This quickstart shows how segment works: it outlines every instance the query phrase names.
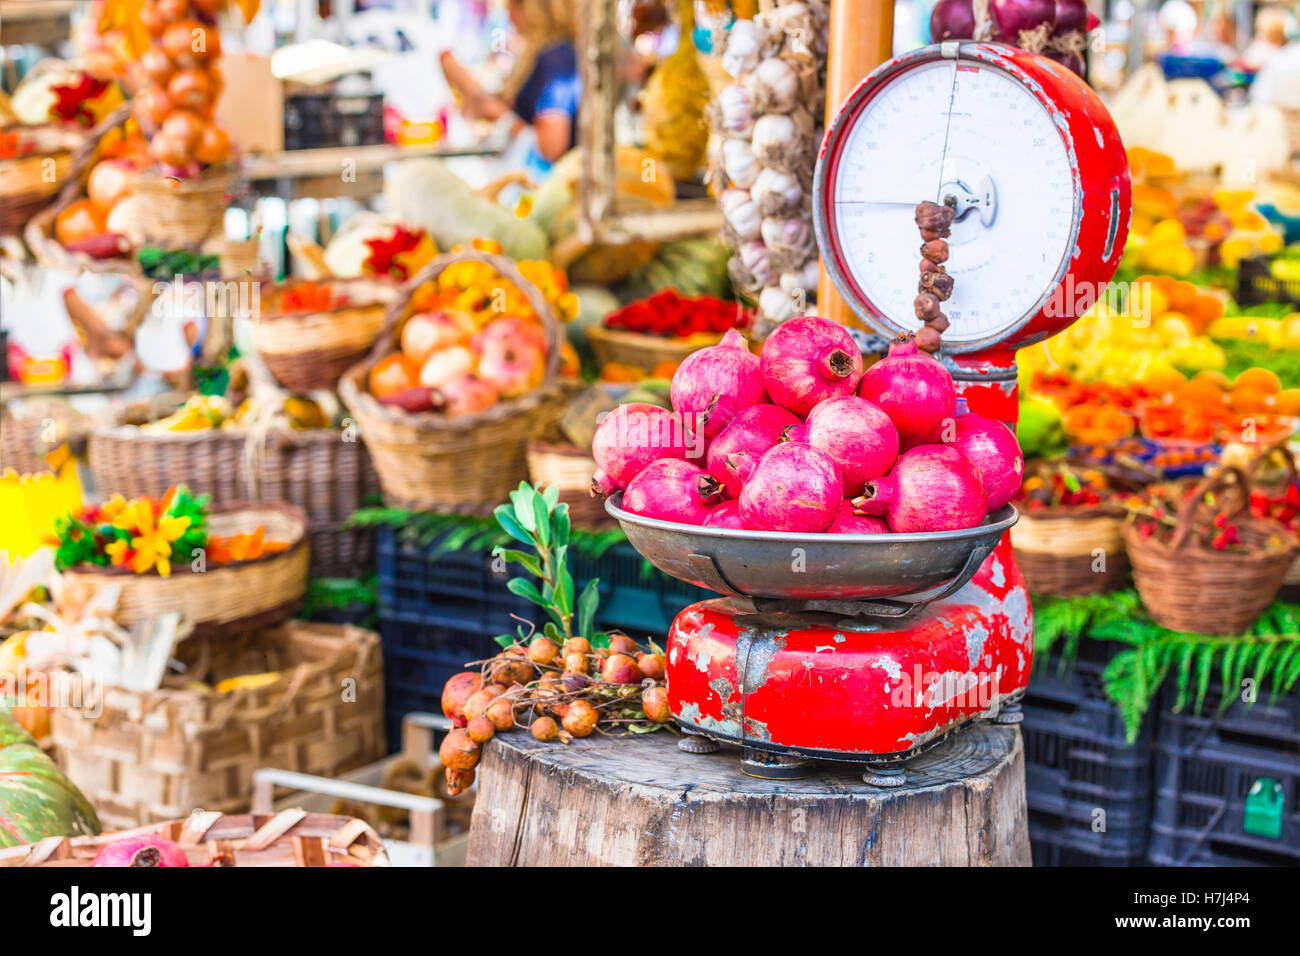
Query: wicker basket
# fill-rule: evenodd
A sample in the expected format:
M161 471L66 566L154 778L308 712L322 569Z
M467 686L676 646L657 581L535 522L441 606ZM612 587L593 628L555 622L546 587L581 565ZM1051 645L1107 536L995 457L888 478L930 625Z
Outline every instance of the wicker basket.
M86 134L54 125L25 126L11 125L0 128L0 134L16 133L31 140L35 152L24 156L0 160L0 236L18 235L32 218L53 201L72 167L74 154Z
M229 504L211 508L208 524L210 534L224 537L265 527L266 540L290 541L288 549L243 562L210 566L201 571L192 570L190 555L173 555L172 572L167 578L155 573L137 574L125 567L74 566L63 575L89 596L116 582L122 587L114 618L126 628L165 613L179 612L199 637L243 627L269 626L289 618L301 605L305 591L309 563L306 516L300 509L278 503L256 504Z
M0 851L0 867L88 867L103 845L117 839L138 834L156 834L178 843L185 851L190 866L319 867L337 864L370 867L390 865L382 840L367 823L353 818L289 809L274 815L226 814L211 811L194 813L184 818L91 837L50 837L37 843Z
M399 508L485 514L502 501L527 475L526 444L530 438L543 432L560 414L568 396L557 379L562 331L542 293L505 257L474 251L465 251L438 256L416 275L388 308L385 330L368 358L345 372L339 384L340 396L356 419L375 464L387 502ZM479 261L491 266L523 292L545 326L548 354L543 384L533 391L475 414L451 418L434 412L410 413L396 407L383 405L367 391L367 375L376 362L393 351L412 294L452 264L463 261Z
M380 492L379 480L365 445L348 430L326 429L310 430L272 429L261 442L251 431L222 429L188 432L151 432L127 425L91 429L87 451L96 489L103 494L120 493L129 498L144 495L159 497L171 485L183 483L197 494L209 494L216 504L252 500L283 501L307 512L313 577L353 577L369 566L373 552L373 530L342 527L367 498Z
M365 357L375 344L384 326L385 304L396 296L393 285L365 280L331 282L331 289L347 292L348 302L325 312L287 313L277 311L273 301L253 327L253 341L267 368L280 384L292 392L303 393L318 389L336 389L341 374ZM277 290L277 297L293 287L289 286Z
M196 808L227 813L246 812L252 798L252 774L262 766L333 777L384 756L382 649L377 633L352 626L292 621L273 629L180 642L174 652L189 668L176 682L203 681L210 685L229 677L277 670L281 676L276 682L219 693L185 686L146 691L94 686L81 707L56 707L52 718L53 735L62 766L94 805L105 827L131 827L182 817Z
M1242 634L1274 600L1295 556L1298 545L1288 529L1279 522L1251 517L1246 512L1250 481L1237 468L1225 468L1202 480L1182 504L1171 543L1141 536L1133 522L1125 524L1123 531L1137 590L1155 622L1174 631L1216 635ZM1228 515L1237 527L1241 541L1253 550L1248 553L1215 552L1189 541L1194 523L1210 517L1203 500L1206 493L1235 487L1240 499Z
M603 497L591 495L591 481L596 465L590 451L563 441L537 439L529 442L527 448L527 461L531 481L537 486L552 485L559 489L559 500L568 504L572 525L589 530L606 530L617 526L617 522L605 510Z
M49 399L34 399L23 402L19 408L7 407L0 419L0 474L11 469L24 476L49 471L46 456L64 442L75 440L85 432L87 420L84 415L67 404Z
M1275 445L1257 454L1246 467L1246 475L1253 486L1262 489L1271 496L1283 493L1288 486L1300 479L1294 456L1285 445ZM1258 475L1262 467L1269 463L1275 457L1280 458L1284 469L1284 479L1275 485L1271 483L1266 487L1258 480ZM1282 585L1290 590L1300 586L1300 554L1291 564Z
M648 370L663 362L679 363L692 353L721 341L722 335L705 338L701 336L689 341L675 337L658 336L612 329L597 325L589 327L585 332L599 366L614 362L638 367Z
M124 230L128 235L140 238L145 244L173 248L197 246L214 233L222 229L224 212L228 204L226 194L236 179L234 167L211 167L198 176L182 181L155 174L144 175L133 188L141 201L129 207L136 212Z
M1017 560L1031 594L1070 596L1105 592L1123 587L1130 575L1130 564L1126 554L1122 532L1124 511L1117 508L1054 508L1036 512L1020 511L1020 520L1011 528L1010 536Z

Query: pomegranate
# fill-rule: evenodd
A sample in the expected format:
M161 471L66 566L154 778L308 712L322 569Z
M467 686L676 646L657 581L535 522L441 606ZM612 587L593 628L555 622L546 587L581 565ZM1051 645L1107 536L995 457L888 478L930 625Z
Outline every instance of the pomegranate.
M588 667L587 657L583 654L575 652L571 652L565 655L563 664L566 673L579 674L586 674Z
M505 731L510 729L515 725L514 703L511 698L503 696L494 701L487 709L484 716L490 721L496 731Z
M723 501L710 510L703 523L704 527L727 528L739 530L745 528L740 516L739 500L729 499Z
M473 769L461 771L448 769L444 771L449 796L453 797L457 796L472 785L476 775Z
M547 715L534 720L530 727L531 734L538 740L544 742L548 742L556 739L558 732L558 727L555 720Z
M474 368L474 355L465 345L444 348L433 352L422 365L418 378L418 384L429 387L439 387L453 379L472 372Z
M485 743L495 735L496 728L493 722L483 713L471 720L467 726L466 731L471 740L477 743Z
M563 728L574 736L580 738L588 736L593 732L599 719L599 713L594 706L585 700L578 699L571 702L565 710L562 720Z
M462 373L449 378L432 389L431 399L433 406L444 414L451 416L459 416L475 414L499 403L500 395L496 387L474 373Z
M592 647L590 643L586 638L580 637L570 637L563 645L562 652L566 657L571 654L588 654L592 652Z
M497 387L503 396L509 398L521 395L541 385L545 375L545 353L531 344L499 337L485 341L478 363L478 373Z
M644 677L636 660L627 654L619 653L614 653L602 663L601 676L604 681L615 684L630 684L637 683Z
M477 718L484 715L489 705L500 695L490 688L483 688L476 691L466 700L463 710L464 716L469 723Z
M649 403L633 402L618 407L603 418L593 438L591 451L599 469L593 479L593 493L608 494L610 489L624 489L649 463L662 459L682 459L700 456L702 450L679 415Z
M951 444L971 462L980 478L987 501L987 510L991 514L1008 504L1021 486L1024 470L1024 460L1016 438L1011 429L1002 422L973 413L958 415L955 421L955 437Z
M836 517L826 532L833 534L881 534L888 533L890 529L884 520L878 517L857 514L852 502L848 500L843 500Z
M886 474L898 456L898 432L888 415L876 405L855 395L843 395L823 401L812 409L805 424L787 429L784 436L786 440L806 443L824 452L832 458L840 470L846 493L858 493L868 480Z
M745 528L753 530L820 533L826 531L835 518L844 495L843 481L834 460L827 454L809 445L791 442L779 444L763 455L741 493L738 504Z
M666 688L659 686L654 686L645 689L642 694L642 708L648 720L658 723L668 722L671 716Z
M721 486L725 495L730 498L736 498L762 454L779 442L785 429L800 425L799 417L777 405L766 403L752 406L738 413L729 425L709 445L707 459L708 471Z
M550 664L558 656L560 649L553 640L540 635L532 639L528 647L528 656L535 663L541 665Z
M457 727L463 727L469 722L464 712L465 705L471 695L480 689L482 685L481 674L467 671L453 675L446 683L441 698L441 705L444 715Z
M663 654L649 653L643 653L637 655L637 663L642 674L646 677L655 680L662 680L665 674L666 664L666 659Z
M143 834L122 837L108 843L101 848L92 860L91 867L184 867L189 865L186 855L180 846L172 841L154 834Z
M662 520L697 525L702 524L720 493L717 482L706 472L691 462L678 459L662 459L652 463L633 479L624 493L622 507L631 513Z
M614 632L610 636L607 648L611 654L623 654L631 656L635 656L640 650L636 642L626 635L620 632Z
M539 323L516 316L505 316L488 323L473 339L472 346L477 352L482 352L490 342L513 342L530 344L545 355L547 351L545 334Z
M472 770L478 764L482 746L470 737L466 729L455 728L447 734L439 748L439 756L446 768L453 770Z
M878 406L889 416L898 431L900 451L920 445L940 442L944 423L956 416L956 394L951 375L937 360L919 350L914 339L908 338L893 343L886 357L868 369L863 375L859 395Z
M789 319L776 328L764 343L761 358L762 378L771 400L800 416L806 416L816 404L834 396L854 394L862 376L863 366L861 353L848 332L835 322L814 315Z
M746 341L739 331L730 329L719 344L696 351L684 359L673 376L670 389L671 406L697 431L702 431L704 439L711 439L720 434L740 412L747 408L767 401L759 359L749 349Z
M465 313L453 310L438 310L440 311L416 313L407 320L401 332L401 350L414 364L421 365L436 351L448 346L466 344L476 328L472 318Z
M986 501L980 478L973 465L959 452L947 445L922 445L903 453L889 475L867 482L865 494L852 501L859 514L884 516L891 531L899 533L948 531L974 527L982 521L986 512Z

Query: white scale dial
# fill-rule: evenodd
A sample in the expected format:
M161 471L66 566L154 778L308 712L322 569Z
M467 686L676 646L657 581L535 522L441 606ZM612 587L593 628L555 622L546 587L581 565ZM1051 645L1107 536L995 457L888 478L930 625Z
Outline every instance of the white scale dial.
M913 306L917 288L920 237L912 215L918 201L957 199L960 219L952 225L947 269L955 281L954 293L942 309L951 321L944 341L958 343L987 338L1037 311L1066 268L1075 230L1074 178L1065 145L1051 115L1028 89L1002 71L961 60L946 60L917 66L896 77L868 102L848 133L834 184L833 211L836 232L848 271L875 309L906 330L920 328Z

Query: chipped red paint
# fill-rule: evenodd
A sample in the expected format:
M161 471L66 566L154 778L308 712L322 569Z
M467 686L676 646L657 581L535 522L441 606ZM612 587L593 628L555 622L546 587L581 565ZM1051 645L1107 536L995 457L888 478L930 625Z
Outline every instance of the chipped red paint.
M913 618L894 623L876 619L860 630L809 625L795 617L793 629L758 632L739 625L729 601L721 599L694 604L677 616L669 636L667 676L670 706L676 719L713 735L803 751L827 751L855 757L906 752L1021 693L1028 681L1033 641L1032 619L1022 577L1004 540L969 585L949 600L932 604ZM746 661L746 691L742 691L737 661Z

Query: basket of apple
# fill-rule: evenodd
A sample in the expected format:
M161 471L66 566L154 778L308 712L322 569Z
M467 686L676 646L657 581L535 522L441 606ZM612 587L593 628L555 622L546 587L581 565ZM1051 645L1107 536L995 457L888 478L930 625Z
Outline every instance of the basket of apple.
M376 467L386 500L396 507L458 513L487 513L527 476L526 444L558 419L567 398L566 373L577 371L562 327L547 296L507 256L472 248L439 255L420 271L387 306L384 331L368 357L345 372L339 383L340 396L355 418ZM486 267L497 283L500 303L515 303L511 311L469 313L449 306L422 311L411 308L443 273L470 264Z

